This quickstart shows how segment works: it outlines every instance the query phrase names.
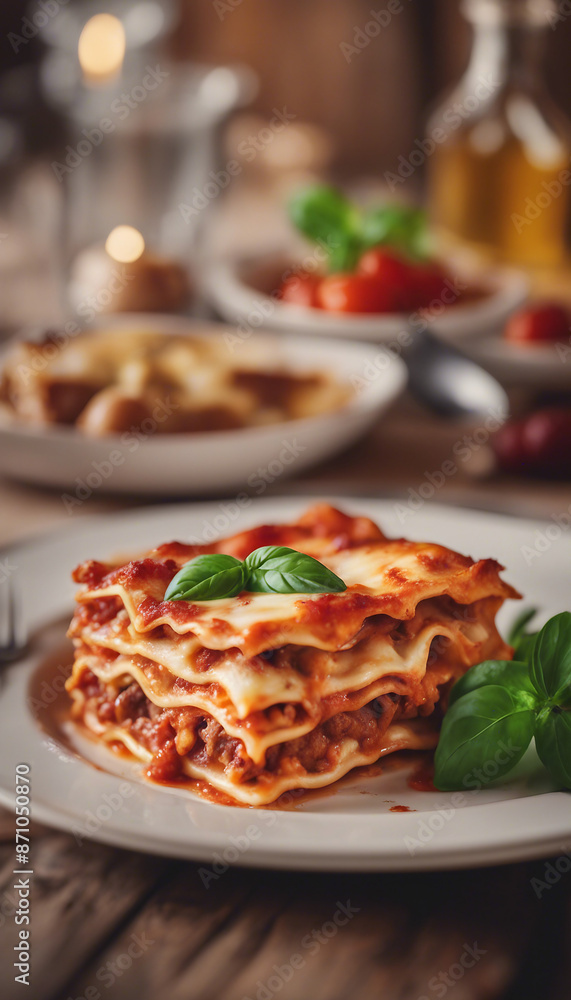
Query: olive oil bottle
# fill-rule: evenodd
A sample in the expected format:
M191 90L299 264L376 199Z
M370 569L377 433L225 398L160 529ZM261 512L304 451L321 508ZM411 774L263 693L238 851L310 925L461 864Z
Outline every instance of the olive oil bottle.
M541 66L545 37L560 15L552 0L463 0L463 12L473 27L473 45L470 61L462 80L429 120L428 135L435 140L435 150L429 162L429 202L433 220L443 233L467 242L508 262L549 267L561 265L567 258L567 237L571 182L571 126L546 93L542 80Z

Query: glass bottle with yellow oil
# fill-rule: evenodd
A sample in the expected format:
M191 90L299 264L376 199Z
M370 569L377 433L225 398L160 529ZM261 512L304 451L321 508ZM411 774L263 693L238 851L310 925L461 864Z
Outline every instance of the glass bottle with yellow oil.
M468 67L461 81L429 120L428 135L435 145L429 168L429 200L433 221L442 231L513 263L553 267L565 262L567 254L566 240L571 186L571 125L545 92L541 70L545 36L559 16L553 0L463 0L463 12L473 27L473 47Z

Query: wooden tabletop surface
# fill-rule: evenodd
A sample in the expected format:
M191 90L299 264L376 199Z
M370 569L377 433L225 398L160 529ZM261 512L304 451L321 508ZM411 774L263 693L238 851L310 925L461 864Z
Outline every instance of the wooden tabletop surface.
M31 937L33 962L30 988L14 983L11 971L16 940L14 874L14 818L4 812L0 816L0 964L3 1000L24 996L39 1000L120 998L126 1000L272 1000L423 1000L446 996L458 1000L569 1000L571 967L571 879L569 857L512 866L449 873L370 875L274 872L229 868L213 880L203 878L199 865L158 858L83 841L63 833L36 827L32 841L33 884Z

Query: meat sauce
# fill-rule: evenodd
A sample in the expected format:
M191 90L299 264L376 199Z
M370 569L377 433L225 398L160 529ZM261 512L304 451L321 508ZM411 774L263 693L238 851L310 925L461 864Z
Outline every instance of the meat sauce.
M380 746L387 727L399 715L399 700L388 694L357 711L341 712L326 720L304 736L267 748L265 764L257 764L248 757L242 741L229 735L215 719L194 707L159 708L150 701L136 682L132 682L118 692L113 685L105 685L90 670L84 670L76 683L87 699L86 708L95 713L101 723L122 726L144 747L154 755L146 773L152 780L170 783L183 777L182 761L184 757L201 766L215 765L228 772L232 780L243 782L257 778L269 780L272 772L304 771L308 773L323 773L334 768L342 741L346 739L354 739L364 753L370 753Z

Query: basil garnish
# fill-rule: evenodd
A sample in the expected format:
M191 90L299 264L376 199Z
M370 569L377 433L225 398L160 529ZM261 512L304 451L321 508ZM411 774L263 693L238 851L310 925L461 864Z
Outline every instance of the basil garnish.
M449 707L460 698L472 691L490 684L499 685L508 690L516 692L521 690L533 693L534 689L529 676L529 668L525 662L511 661L485 661L471 668L454 684L449 699Z
M452 688L448 711L444 717L439 743L435 755L435 786L444 791L481 786L483 782L475 777L484 775L483 781L503 779L521 758L534 737L538 756L554 780L564 788L571 788L571 612L555 615L536 635L525 633L525 626L533 614L521 616L510 636L518 658L514 661L486 661L470 669Z
M561 613L552 618L538 634L532 649L530 675L535 688L547 699L551 699L555 705L571 705L571 613Z
M426 257L426 217L424 211L405 205L387 204L363 211L338 190L327 185L314 185L296 193L289 203L289 213L292 222L303 234L321 245L328 252L328 271L352 271L362 254L369 248L382 245L390 247L407 256L421 259Z
M440 790L446 791L477 786L479 771L483 771L484 776L501 778L511 770L524 754L533 736L533 697L525 693L521 695L495 684L488 684L461 697L452 707L446 715L435 757L435 783Z
M530 620L534 618L537 612L536 608L531 608L525 610L518 616L513 624L508 637L508 644L514 647L514 659L528 659L531 649L538 633L526 632L526 626Z
M294 593L328 593L341 592L347 589L345 583L323 564L310 556L287 547L267 546L254 550L243 562L229 555L209 554L199 556L186 563L171 581L165 594L165 600L170 601L184 600L189 601L212 600L234 597L242 591L289 594Z
M199 555L185 564L172 580L165 594L165 601L184 600L191 601L200 600L213 600L235 596L244 589L245 574L244 563L230 555L218 554Z
M324 565L308 555L286 547L266 546L253 551L245 560L248 584L246 589L256 592L291 593L310 593L341 592L347 589L343 581Z
M536 725L535 734L536 747L539 758L555 780L564 787L571 788L571 712L562 711L557 707L540 714Z

